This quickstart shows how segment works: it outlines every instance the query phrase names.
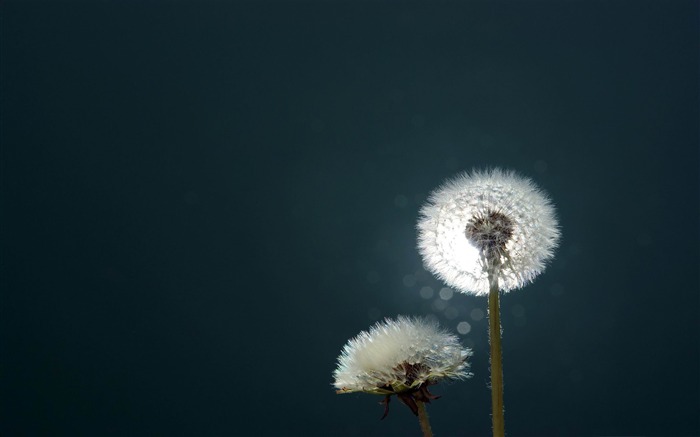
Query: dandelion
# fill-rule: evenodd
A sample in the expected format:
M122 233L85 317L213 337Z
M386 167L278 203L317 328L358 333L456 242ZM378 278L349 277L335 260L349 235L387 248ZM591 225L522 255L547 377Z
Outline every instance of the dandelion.
M476 171L459 175L435 190L422 210L418 225L418 246L426 268L449 285L464 293L489 296L489 332L491 352L492 402L493 435L504 436L503 397L499 303L499 289L504 292L523 287L542 272L557 246L560 234L553 206L546 195L529 180L511 172L494 169L489 171Z
M477 171L462 174L444 184L432 193L428 201L421 211L421 217L418 223L419 237L418 247L427 269L435 274L447 284L462 292L480 295L488 294L490 289L489 274L495 275L502 291L511 291L527 284L543 271L548 260L552 258L559 239L559 232L553 207L546 195L529 180L511 172L496 169L489 171Z
M383 419L387 416L390 397L395 394L419 419L424 435L432 435L424 404L438 398L428 391L428 387L444 379L463 379L471 376L467 359L471 354L470 350L461 346L457 337L440 329L437 323L420 318L398 316L397 320L385 319L350 340L344 347L338 359L338 366L334 373L334 385L339 393L362 392L386 396L383 401L385 408Z

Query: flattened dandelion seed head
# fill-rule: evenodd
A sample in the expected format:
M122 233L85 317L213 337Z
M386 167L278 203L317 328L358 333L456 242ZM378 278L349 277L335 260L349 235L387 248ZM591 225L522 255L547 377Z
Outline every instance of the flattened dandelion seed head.
M469 366L466 360L471 354L470 350L461 346L457 337L440 329L438 325L425 319L399 316L396 320L387 319L372 326L369 331L363 331L347 343L338 359L338 366L334 373L334 385L339 393L362 392L385 395L415 392L444 378L457 379L470 377Z
M481 295L489 293L488 267L495 262L499 265L498 279L501 290L506 291L522 287L543 271L558 243L560 235L554 209L548 197L528 179L511 172L494 169L486 171L465 172L446 182L431 194L427 203L423 206L418 224L418 247L423 259L426 269L434 273L448 285L466 293Z

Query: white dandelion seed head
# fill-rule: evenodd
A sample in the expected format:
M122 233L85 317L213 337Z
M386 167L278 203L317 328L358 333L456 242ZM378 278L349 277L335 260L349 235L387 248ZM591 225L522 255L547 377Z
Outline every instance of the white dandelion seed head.
M334 386L338 389L338 393L363 392L386 395L402 393L437 381L444 378L455 379L467 378L471 376L467 359L472 354L470 350L461 346L457 337L440 329L437 323L421 318L399 316L397 319L385 319L350 340L344 347L338 359L338 365L334 373Z
M559 241L560 234L554 208L549 199L531 180L520 176L511 171L493 170L465 172L447 181L432 193L422 209L418 225L418 248L423 258L425 267L449 285L463 292L479 295L488 294L489 285L485 254L496 254L501 259L498 279L501 290L508 291L522 287L543 271Z

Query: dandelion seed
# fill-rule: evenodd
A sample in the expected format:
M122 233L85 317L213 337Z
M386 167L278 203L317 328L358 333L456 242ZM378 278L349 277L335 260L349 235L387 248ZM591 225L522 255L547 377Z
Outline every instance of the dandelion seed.
M462 379L470 377L468 358L472 354L470 349L462 347L457 337L440 329L438 325L425 319L399 316L396 320L387 319L372 326L369 331L364 331L349 341L344 347L338 359L338 366L334 373L334 385L339 393L362 392L383 395L385 408L383 419L388 413L389 398L394 394L420 418L422 428L427 419L423 405L437 398L428 391L428 387L444 379Z

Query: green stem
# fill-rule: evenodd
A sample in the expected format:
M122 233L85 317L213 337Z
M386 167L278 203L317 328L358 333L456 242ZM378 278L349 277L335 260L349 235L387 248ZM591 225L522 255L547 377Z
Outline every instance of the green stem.
M418 416L421 429L424 437L433 437L432 432L424 402L416 401L418 409Z
M505 433L504 428L503 382L501 337L501 331L499 301L498 274L490 274L489 277L490 290L489 295L489 327L491 378L492 404L492 424L494 437L503 437ZM494 266L497 272L499 267Z

